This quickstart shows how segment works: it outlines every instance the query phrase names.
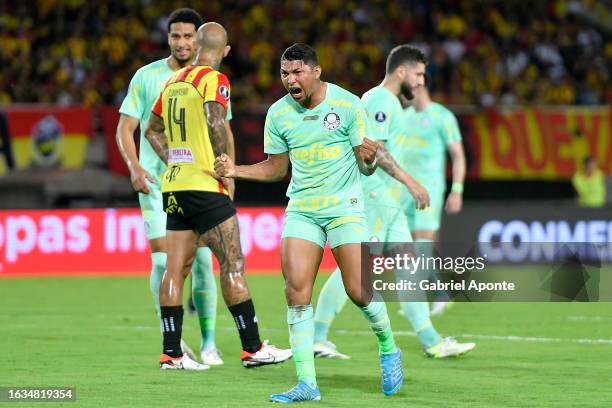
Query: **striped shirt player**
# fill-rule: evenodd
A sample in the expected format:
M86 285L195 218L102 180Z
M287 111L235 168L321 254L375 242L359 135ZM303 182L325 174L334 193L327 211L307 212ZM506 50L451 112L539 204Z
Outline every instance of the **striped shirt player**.
M154 105L152 112L163 118L168 144L168 166L162 177L162 192L164 199L164 209L168 215L167 229L183 229L192 222L196 222L198 231L202 233L235 214L235 208L223 183L212 176L215 156L209 135L205 111L203 107L204 103L213 101L219 103L227 109L230 97L230 85L226 76L210 67L192 65L177 72L170 77ZM213 210L219 213L215 218L208 213ZM189 218L198 215L198 221Z

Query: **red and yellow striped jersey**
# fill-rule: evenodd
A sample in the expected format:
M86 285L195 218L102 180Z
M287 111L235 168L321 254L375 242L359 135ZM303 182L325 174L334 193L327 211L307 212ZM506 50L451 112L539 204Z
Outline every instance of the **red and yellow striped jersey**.
M205 172L205 170L213 172L215 155L209 137L204 104L208 102L217 102L223 105L226 110L230 99L230 88L228 77L208 66L199 66L191 65L178 71L169 78L152 109L153 113L163 118L168 145L168 166L162 178L162 192L194 190L201 191L210 191L228 194L222 183Z

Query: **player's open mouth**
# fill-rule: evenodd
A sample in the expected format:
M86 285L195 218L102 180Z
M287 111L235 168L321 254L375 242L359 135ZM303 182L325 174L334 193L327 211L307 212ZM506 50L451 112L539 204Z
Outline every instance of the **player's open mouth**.
M290 90L289 90L292 96L295 98L299 97L302 93L302 89L300 88L290 88Z

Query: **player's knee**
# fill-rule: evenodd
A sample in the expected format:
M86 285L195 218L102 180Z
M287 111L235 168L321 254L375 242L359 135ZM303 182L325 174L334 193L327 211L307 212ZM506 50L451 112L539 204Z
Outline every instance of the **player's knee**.
M222 268L221 273L221 286L224 292L233 294L234 295L242 293L247 295L249 292L244 273L243 269L231 269Z
M366 287L362 287L359 282L353 282L347 285L345 282L345 289L348 296L354 304L360 307L366 306L371 298L371 290Z
M287 281L285 285L285 295L289 305L300 304L306 304L310 303L310 299L312 290L306 285L300 284L293 282Z

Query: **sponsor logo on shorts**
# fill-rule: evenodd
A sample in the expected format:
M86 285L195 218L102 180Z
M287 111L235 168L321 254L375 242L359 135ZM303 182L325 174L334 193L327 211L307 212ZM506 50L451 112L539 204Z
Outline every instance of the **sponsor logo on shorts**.
M166 209L166 213L171 214L175 213L184 214L184 212L181 206L179 206L176 197L171 192L168 196L167 204Z

